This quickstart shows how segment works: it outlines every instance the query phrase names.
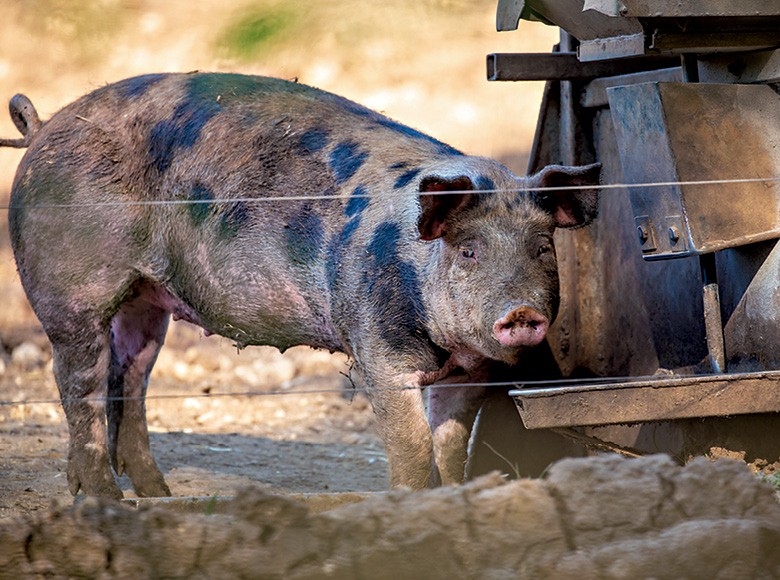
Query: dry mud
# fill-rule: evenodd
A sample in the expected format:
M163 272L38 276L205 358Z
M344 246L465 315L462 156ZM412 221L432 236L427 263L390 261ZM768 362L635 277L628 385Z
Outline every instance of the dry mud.
M88 577L211 578L215 577L380 579L435 578L780 578L780 508L770 488L751 475L743 464L726 459L712 463L700 458L681 468L663 455L631 460L614 457L563 460L552 467L545 479L507 482L498 475L485 476L466 485L421 492L394 491L316 514L297 501L248 488L226 506L226 512L212 515L177 513L158 507L135 510L114 503L89 499L72 508L31 514L0 524L0 577Z

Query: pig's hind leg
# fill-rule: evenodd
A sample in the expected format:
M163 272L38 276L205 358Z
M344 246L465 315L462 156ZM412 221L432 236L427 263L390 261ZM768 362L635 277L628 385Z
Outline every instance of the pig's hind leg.
M52 344L55 378L60 394L68 425L70 437L67 471L69 490L75 496L81 489L86 495L122 499L122 493L116 483L110 467L106 443L106 401L108 372L110 360L109 332L100 319L88 312L64 317L68 313L63 307L54 321L45 316L39 315Z
M109 400L107 408L108 430L108 447L112 465L119 475L127 473L138 496L143 497L171 496L170 491L151 453L146 418L145 398L150 374L164 340L169 320L168 312L146 300L142 290L121 306L111 321L111 359L108 383Z

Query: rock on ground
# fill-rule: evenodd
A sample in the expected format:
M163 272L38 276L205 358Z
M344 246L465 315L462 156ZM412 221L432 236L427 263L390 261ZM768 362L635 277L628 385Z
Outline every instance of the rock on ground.
M241 577L290 579L331 578L346 579L449 578L575 578L584 579L641 578L780 578L780 507L771 488L751 475L743 464L725 459L712 463L700 458L681 468L663 455L631 460L609 457L563 460L552 467L545 480L506 481L493 474L462 486L420 492L396 491L316 514L294 500L248 489L230 503L228 513L212 515L176 513L157 507L137 511L106 501L88 499L73 507L0 522L0 577L47 576L182 578Z

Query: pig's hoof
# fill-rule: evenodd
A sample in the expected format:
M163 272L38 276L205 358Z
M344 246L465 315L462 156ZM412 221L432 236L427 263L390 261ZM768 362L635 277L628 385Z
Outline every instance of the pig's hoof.
M130 479L136 494L140 497L168 497L172 495L170 490L166 483L162 474L150 453L142 453L144 454L129 455L124 457L120 454L118 457L118 463Z
M161 475L158 477L150 477L140 478L140 482L137 478L131 478L135 492L140 497L168 497L172 495L168 486Z
M97 461L93 463L89 461L90 457L72 457L68 464L67 477L70 493L75 496L80 491L89 496L109 498L119 500L124 497L116 482L106 460L104 463L104 469L97 468L101 463Z
M80 491L89 496L107 498L117 500L123 499L123 494L113 479L109 482L105 481L92 482L88 482L77 477L69 475L68 479L69 487L71 494L75 496Z

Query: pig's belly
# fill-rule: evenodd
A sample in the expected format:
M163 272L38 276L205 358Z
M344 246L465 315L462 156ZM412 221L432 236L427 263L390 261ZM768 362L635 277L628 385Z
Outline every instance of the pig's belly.
M343 351L342 343L330 319L329 305L325 301L313 303L306 299L296 286L277 278L272 284L247 286L239 293L226 288L222 293L217 289L195 293L185 292L180 294L197 297L186 300L180 297L178 292L156 284L145 284L139 297L171 313L175 320L184 320L203 328L207 334L217 334L234 340L239 347L250 345L268 345L277 347L282 351L291 346L304 345L335 351Z

